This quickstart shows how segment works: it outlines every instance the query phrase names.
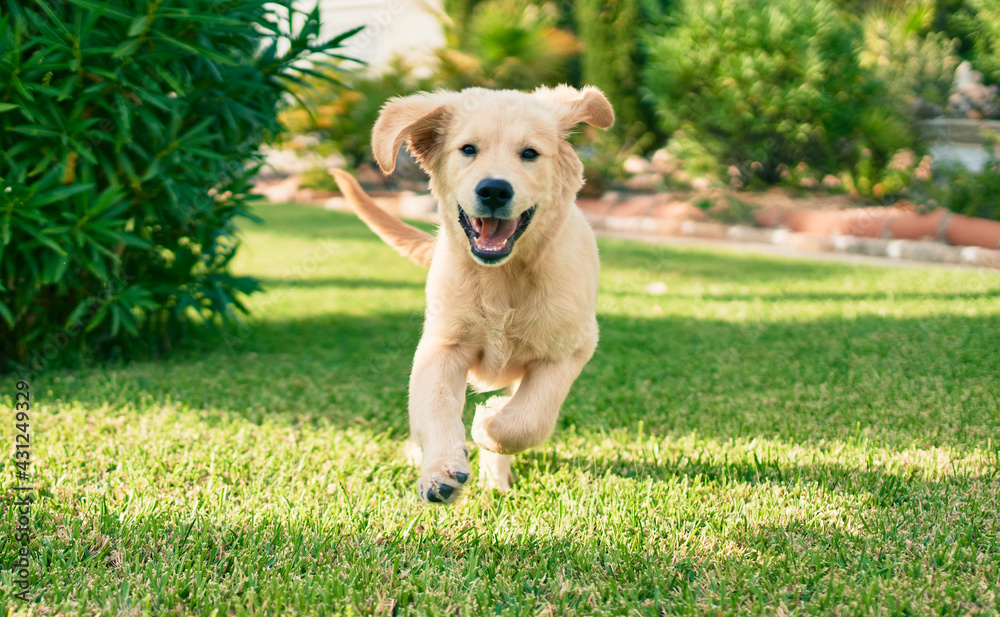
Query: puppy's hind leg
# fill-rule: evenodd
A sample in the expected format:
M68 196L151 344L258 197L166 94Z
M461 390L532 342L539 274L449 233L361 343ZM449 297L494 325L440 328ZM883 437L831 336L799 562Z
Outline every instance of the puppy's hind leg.
M513 484L514 480L511 468L513 456L495 453L485 449L479 449L479 479L486 491L494 489L504 492L509 491Z
M502 492L507 492L512 487L514 480L511 468L513 455L500 454L481 447L479 453L479 480L486 491L496 489ZM504 406L510 401L511 396L495 396L476 407L476 418L493 416L500 412ZM508 394L512 395L516 390L516 385L508 388Z
M480 447L479 454L479 479L485 491L489 491L495 489L505 493L510 490L514 482L514 477L511 468L514 456L505 454L500 454ZM507 387L505 396L495 396L477 406L475 418L493 416L500 412L517 390L520 384L520 380Z
M411 466L420 467L422 463L423 454L421 448L413 439L404 442L403 447L403 454L405 459Z

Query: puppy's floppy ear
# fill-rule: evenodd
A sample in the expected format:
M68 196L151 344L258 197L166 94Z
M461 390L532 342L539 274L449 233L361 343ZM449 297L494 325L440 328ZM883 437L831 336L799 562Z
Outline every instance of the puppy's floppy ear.
M591 86L586 86L581 91L566 85L562 85L555 88L541 87L535 90L534 94L555 105L561 130L568 131L578 124L583 122L602 129L607 129L613 125L615 118L613 108L605 96L598 88Z
M439 148L444 125L448 119L450 103L454 101L456 94L452 92L440 91L432 93L421 93L409 96L390 99L383 107L372 132L372 150L376 161L385 174L391 173L395 167L396 156L404 141L409 141L408 149L422 165L430 160Z

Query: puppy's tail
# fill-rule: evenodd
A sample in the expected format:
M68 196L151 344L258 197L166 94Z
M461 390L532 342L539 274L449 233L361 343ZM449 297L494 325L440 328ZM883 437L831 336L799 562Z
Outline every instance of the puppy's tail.
M360 218L387 244L418 265L426 267L430 265L435 245L435 236L408 225L382 208L368 196L354 178L343 170L330 169L340 188Z

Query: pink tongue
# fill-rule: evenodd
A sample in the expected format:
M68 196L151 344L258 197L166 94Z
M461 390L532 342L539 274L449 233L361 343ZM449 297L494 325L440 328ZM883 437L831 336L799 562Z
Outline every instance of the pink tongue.
M502 249L505 245L507 240L512 236L516 229L517 223L517 219L482 218L482 228L480 231L480 237L475 240L478 247L490 250L497 250Z

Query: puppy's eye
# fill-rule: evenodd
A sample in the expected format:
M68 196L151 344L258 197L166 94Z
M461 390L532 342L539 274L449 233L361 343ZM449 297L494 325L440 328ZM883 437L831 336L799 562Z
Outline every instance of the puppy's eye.
M466 144L459 149L464 154L468 156L473 156L478 152L475 146L470 144Z
M531 148L529 148L524 150L521 154L521 158L524 160L532 160L536 159L539 155L537 151Z

